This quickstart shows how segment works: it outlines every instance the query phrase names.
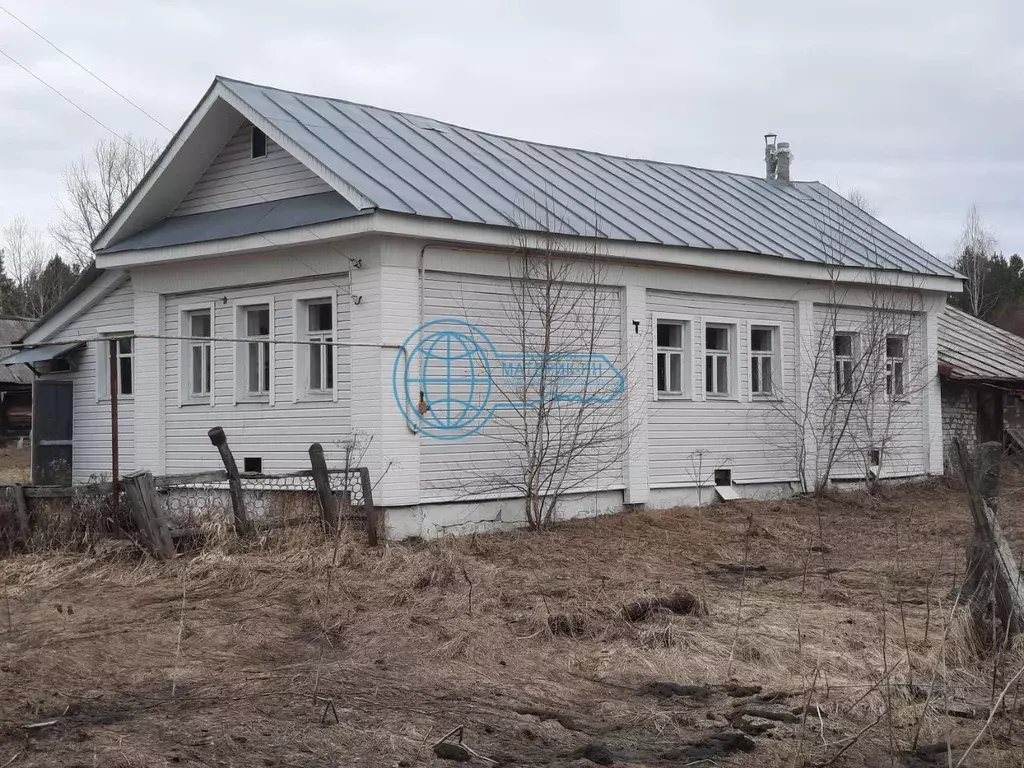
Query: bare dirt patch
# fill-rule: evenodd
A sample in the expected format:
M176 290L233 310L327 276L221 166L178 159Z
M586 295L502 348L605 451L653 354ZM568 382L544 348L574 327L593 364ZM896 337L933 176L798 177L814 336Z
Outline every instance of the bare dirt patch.
M946 765L949 751L956 761L981 729L992 697L1022 664L1021 653L1005 652L996 663L972 655L947 599L958 581L969 522L960 494L937 484L821 501L747 502L706 508L636 513L573 523L544 534L514 533L365 548L360 534L342 537L328 592L333 548L313 531L286 531L164 564L123 556L19 555L2 561L5 590L0 607L0 765L23 766L226 766L451 765L432 750L441 736L462 725L464 744L478 754L509 765L872 765ZM999 714L964 765L1019 766L1024 727ZM695 595L707 611L656 610L635 622L622 609L679 594ZM1008 532L1020 550L1024 503L1009 493L1002 506ZM975 704L982 720L952 714L960 701ZM1011 692L1005 706L1017 711L1024 703Z

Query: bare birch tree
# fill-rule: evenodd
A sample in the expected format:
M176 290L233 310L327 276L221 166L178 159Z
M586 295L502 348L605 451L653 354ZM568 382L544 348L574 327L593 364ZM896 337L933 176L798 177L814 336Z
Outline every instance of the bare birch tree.
M59 221L51 227L50 232L59 250L73 265L86 266L92 262L91 243L143 177L160 151L159 144L154 140L127 135L123 141L116 138L99 139L93 149L65 168L62 175L63 191L58 201Z
M999 301L999 287L992 285L990 278L990 262L995 253L996 243L995 237L985 224L976 205L972 205L968 210L963 229L956 245L956 267L966 278L963 285L962 309L977 317L986 318Z

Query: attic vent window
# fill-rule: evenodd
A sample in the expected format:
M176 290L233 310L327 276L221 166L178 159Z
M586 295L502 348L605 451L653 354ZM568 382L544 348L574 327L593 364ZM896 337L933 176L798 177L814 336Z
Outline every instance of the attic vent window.
M251 158L254 159L267 157L267 138L263 131L252 125L251 132Z

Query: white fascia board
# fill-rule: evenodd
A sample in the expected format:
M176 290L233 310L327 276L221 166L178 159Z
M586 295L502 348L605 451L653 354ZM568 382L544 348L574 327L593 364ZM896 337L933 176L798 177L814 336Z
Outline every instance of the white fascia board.
M550 239L541 234L521 233L487 225L470 224L379 211L374 213L290 230L175 246L97 255L97 266L104 268L125 267L250 252L373 234L415 238L421 240L504 250L524 247L551 248ZM595 253L603 259L618 259L702 269L803 280L835 282L945 293L961 291L961 279L900 272L881 272L849 267L830 270L823 265L741 252L730 252L586 238L565 238L568 253Z
M282 132L273 121L269 120L230 90L229 86L218 83L217 95L231 106L266 135L315 173L357 209L361 210L375 208L375 204L307 151Z
M128 274L121 270L108 270L99 275L93 283L67 305L41 325L34 328L24 337L22 344L42 343L69 325L77 318L123 284L128 278Z
M109 245L116 237L146 196L160 180L167 168L178 155L187 140L201 123L218 97L219 84L216 80L194 109L180 129L174 134L163 151L147 174L111 218L92 243L93 251L101 250Z

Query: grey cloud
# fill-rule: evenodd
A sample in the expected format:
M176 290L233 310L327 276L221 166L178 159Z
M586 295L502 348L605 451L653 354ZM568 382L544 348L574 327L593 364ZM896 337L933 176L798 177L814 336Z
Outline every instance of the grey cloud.
M762 133L774 130L793 143L797 177L819 179L843 191L860 188L875 202L884 221L941 256L949 251L970 203L977 203L1008 252L1024 247L1020 170L1024 165L1018 127L1024 112L1024 53L1016 40L1024 10L1008 0L861 2L718 0L701 2L577 0L488 3L458 0L326 4L307 0L261 5L236 0L145 3L104 0L39 4L28 0L5 0L9 8L174 129L179 125L216 73L400 109L524 138L756 174L761 172ZM51 216L61 168L103 135L100 129L15 68L0 60L0 221L22 212L41 225ZM18 26L0 15L0 46L46 77L116 130L167 138L163 131Z

